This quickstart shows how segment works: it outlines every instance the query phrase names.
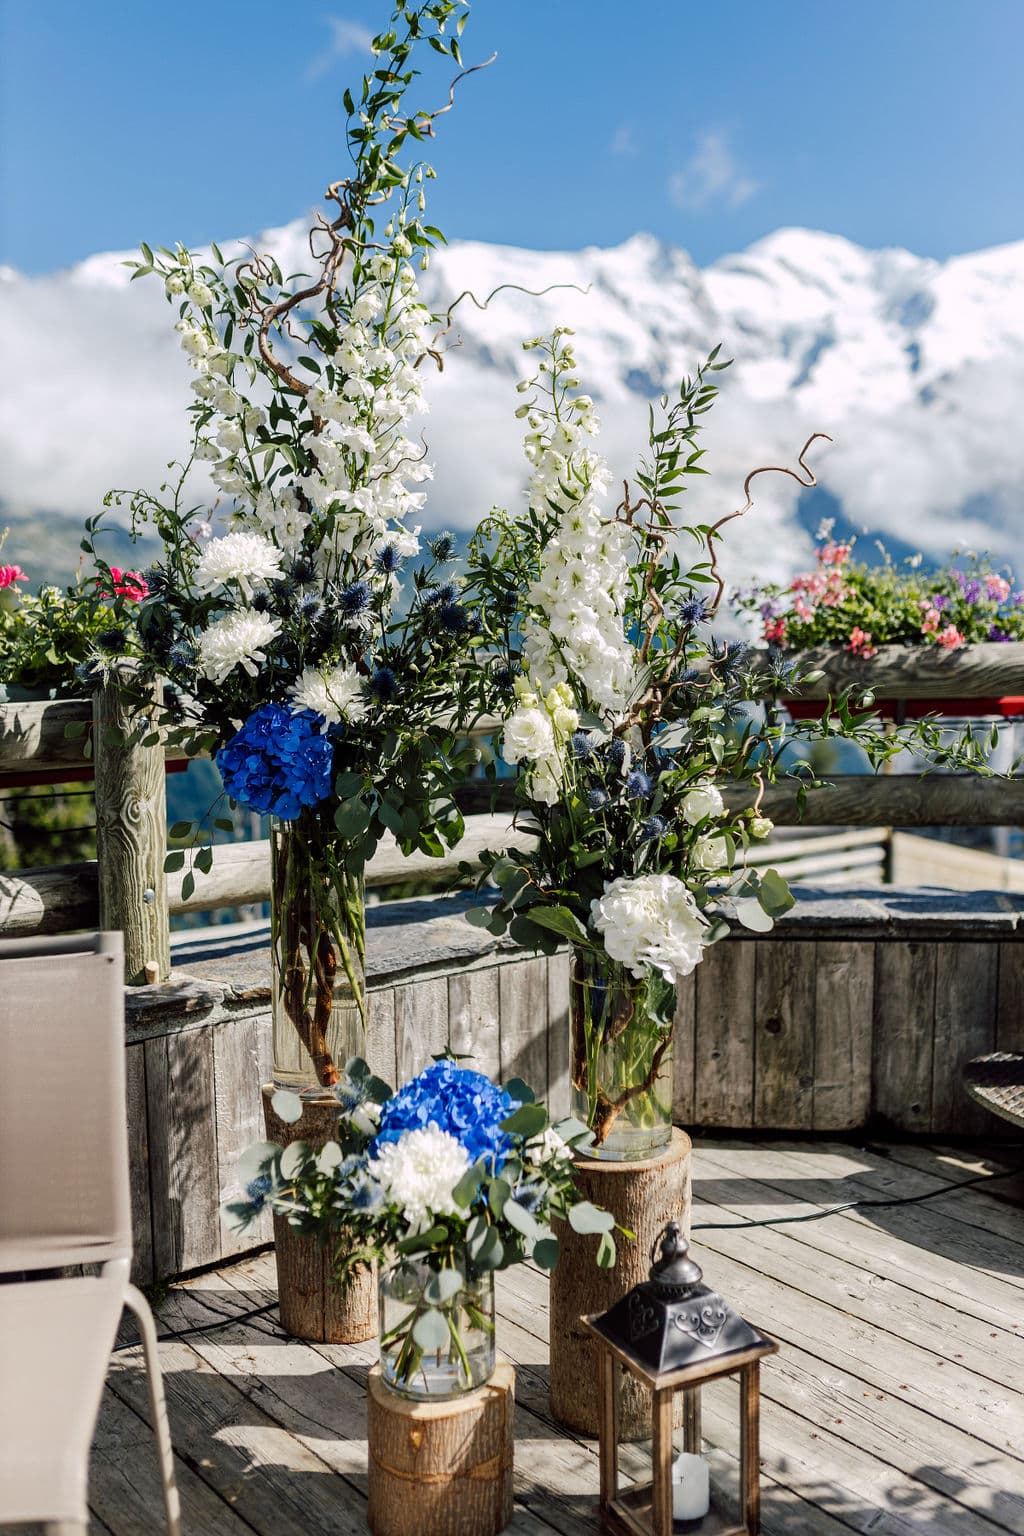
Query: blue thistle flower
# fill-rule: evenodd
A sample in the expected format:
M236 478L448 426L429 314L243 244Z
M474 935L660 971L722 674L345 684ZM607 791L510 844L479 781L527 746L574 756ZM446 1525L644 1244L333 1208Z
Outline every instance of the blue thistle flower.
M668 824L664 818L658 815L652 815L644 820L640 827L641 841L657 840L664 836L668 829Z
M504 665L496 667L492 673L492 680L495 687L503 694L512 694L515 678L522 675L522 666L518 663L514 663L510 666Z
M169 666L177 670L187 672L194 670L198 660L198 650L196 646L190 639L178 638L169 648L167 654L167 661Z
M297 604L297 611L301 620L309 624L315 624L323 614L324 608L323 603L318 593L314 592L304 592L299 597Z
M365 580L358 580L345 587L339 594L338 603L341 610L347 617L354 617L364 612L369 605L371 598L371 588Z
M615 737L608 745L606 752L607 761L612 768L618 770L622 768L625 762L627 750L626 744L621 738Z
M677 610L680 621L689 628L707 621L711 616L711 606L707 597L700 594L693 594L680 601Z
M602 788L594 788L589 791L586 796L586 804L592 810L599 810L606 806L609 800L609 794Z
M100 685L104 679L104 671L102 663L98 658L92 657L76 665L74 671L77 680L87 688L91 689Z
M386 544L374 555L373 564L380 573L387 575L392 575L400 572L404 564L404 560L394 545Z
M652 781L649 775L641 769L637 768L631 771L627 777L625 787L627 796L631 798L644 798L650 795L652 788Z
M424 600L426 604L432 606L442 606L451 604L457 601L459 593L459 588L455 582L446 582L431 591Z
M372 675L368 681L366 686L372 697L381 703L389 703L395 699L399 690L399 684L396 675L390 667L380 667Z
M457 636L466 634L472 626L470 616L460 604L452 602L442 605L438 610L438 624L449 633Z
M569 742L569 748L572 756L577 760L583 762L591 760L594 754L594 748L589 734L583 730L576 730L571 736Z
M456 548L456 542L453 534L447 531L441 531L428 542L428 548L435 561L447 561L453 559Z
M292 580L301 585L309 584L316 579L316 567L314 562L310 557L303 555L297 557L293 562L289 573Z
M111 628L98 633L95 638L95 642L98 648L104 651L115 654L123 652L127 645L127 637L123 629L117 628Z
M263 1209L266 1199L272 1188L272 1179L266 1174L260 1174L247 1185L246 1194L253 1212L258 1212Z

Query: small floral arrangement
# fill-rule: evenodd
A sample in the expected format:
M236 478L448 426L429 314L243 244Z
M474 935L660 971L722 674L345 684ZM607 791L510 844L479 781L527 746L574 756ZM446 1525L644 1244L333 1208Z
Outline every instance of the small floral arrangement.
M382 1357L393 1384L407 1387L423 1369L424 1356L442 1352L457 1376L470 1370L463 1343L463 1328L493 1328L474 1298L474 1281L527 1259L550 1271L558 1261L559 1243L551 1222L566 1219L576 1231L597 1234L597 1265L611 1267L616 1257L612 1215L580 1199L572 1176L572 1152L592 1139L583 1125L571 1119L555 1125L527 1085L517 1079L503 1086L443 1055L395 1093L359 1059L350 1060L334 1090L339 1106L338 1137L317 1151L302 1142L256 1144L243 1157L244 1198L225 1207L230 1221L243 1231L268 1206L300 1231L332 1247L340 1284L356 1264L374 1259L391 1264L421 1265L424 1278L396 1324L381 1334ZM298 1119L302 1101L284 1090L274 1096L274 1109L286 1122Z
M986 559L968 553L935 570L925 569L920 553L896 565L880 543L882 564L870 565L853 559L856 540L838 541L832 538L833 520L826 520L819 526L815 569L797 574L787 586L770 585L736 593L733 610L760 618L763 639L771 645L796 651L818 646L840 646L868 660L882 645L932 646L951 651L976 642L1003 642L1024 639L1024 592Z

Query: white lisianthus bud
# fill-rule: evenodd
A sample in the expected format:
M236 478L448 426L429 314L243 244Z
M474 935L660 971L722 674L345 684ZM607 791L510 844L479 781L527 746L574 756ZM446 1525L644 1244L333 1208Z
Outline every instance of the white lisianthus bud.
M393 249L396 255L402 258L408 258L412 253L412 245L407 236L401 233L394 238L392 243Z
M217 410L225 415L236 415L241 409L242 403L241 398L235 390L226 384L217 386L210 383L209 387L213 393L213 400Z
M243 418L245 429L250 435L266 424L267 416L263 408L259 406L249 406L245 411Z
M181 277L177 273L173 273L166 279L165 286L165 292L169 298L182 295L185 291L185 284Z
M220 459L220 452L216 445L210 441L201 439L196 445L194 451L194 457L199 460L208 461L215 461Z
M760 839L766 838L774 828L774 823L770 818L758 815L754 815L750 820L749 829L751 836Z
M188 288L188 296L191 302L200 309L205 310L212 306L214 295L209 286L200 281L195 281Z

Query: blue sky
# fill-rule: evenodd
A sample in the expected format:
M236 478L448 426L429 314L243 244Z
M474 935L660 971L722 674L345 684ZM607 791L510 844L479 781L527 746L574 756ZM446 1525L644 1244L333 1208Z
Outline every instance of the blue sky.
M440 173L430 215L450 236L556 249L618 242L641 228L687 248L702 263L786 224L832 230L868 246L900 245L938 258L1024 237L1024 96L1017 77L1024 52L1024 0L656 0L631 6L604 0L477 0L463 39L467 62L499 52L493 67L464 86L455 112L444 119L432 157ZM298 217L345 168L340 89L363 72L360 38L383 22L386 4L263 0L179 0L171 7L116 0L52 0L30 7L21 0L0 0L0 259L28 271L49 271L100 250L248 234ZM424 102L440 100L441 76L434 70Z

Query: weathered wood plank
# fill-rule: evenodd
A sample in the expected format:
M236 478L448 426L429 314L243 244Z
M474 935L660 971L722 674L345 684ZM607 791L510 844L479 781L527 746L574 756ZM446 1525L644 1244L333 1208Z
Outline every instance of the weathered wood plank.
M153 1224L154 1269L158 1278L217 1261L220 1252L219 1189L213 1035L208 1026L145 1040L145 1053Z
M998 945L937 945L935 1000L931 1125L934 1130L964 1134L986 1134L991 1124L991 1113L971 1098L963 1084L962 1069L970 1059L995 1049Z
M881 645L874 656L865 660L845 648L819 647L799 652L800 668L820 669L823 675L816 682L801 685L799 699L823 699L849 686L869 688L877 699L950 699L1010 696L1019 694L1024 682L1024 643L980 642L950 652L935 646L910 647L898 645Z
M569 988L570 958L567 950L548 957L547 1018L547 1048L548 1102L552 1115L556 1120L570 1113L569 1044Z
M923 1131L932 1125L932 1063L935 1009L936 945L922 942L892 943L880 942L876 947L873 1035L873 1055L874 1111L883 1124L902 1130Z
M0 938L20 938L36 935L65 933L88 928L97 928L99 924L99 877L96 861L87 861L63 866L31 868L0 873Z
M686 1127L693 1123L695 1114L697 989L695 971L677 981L673 1039L673 1118L675 1123Z
M394 988L375 989L368 991L367 1061L372 1071L388 1084L397 1086L396 1008Z
M444 977L429 977L395 988L395 1018L397 1061L396 1080L404 1083L429 1064L431 1056L442 1053L448 1044L448 983Z
M1024 777L1005 779L935 773L922 777L898 774L884 776L834 775L827 786L808 789L802 812L794 788L785 783L767 785L761 810L779 826L888 826L892 827L990 825L1019 825L1024 823ZM751 785L729 787L723 791L728 806L735 808L751 805L755 791Z
M548 1048L546 1024L548 1008L548 961L543 955L498 967L500 1021L499 1026L499 1056L501 1081L519 1077L533 1089L538 1099L548 1100Z
M265 1139L260 1094L262 1075L261 1027L257 1018L250 1016L224 1020L212 1031L217 1159L217 1181L220 1200L233 1195L238 1187L237 1165L242 1154L251 1144ZM220 1256L225 1257L246 1251L256 1243L271 1242L274 1235L269 1210L261 1213L254 1228L242 1236L232 1233L224 1223L220 1224Z
M132 1280L138 1285L147 1285L154 1279L153 1256L152 1207L150 1183L148 1121L144 1046L140 1043L126 1046L125 1051L127 1124L128 1128L129 1170L133 1236Z
M850 1129L865 1125L871 1109L872 1024L875 956L872 943L820 941L815 947L814 1070L812 1124L815 1130Z
M22 770L47 770L66 767L73 768L87 761L83 756L84 733L72 739L65 735L67 725L91 725L93 719L92 698L0 704L0 774L15 774Z
M695 1082L694 1122L711 1126L739 1126L753 1124L754 1091L755 945L745 940L726 940L711 947L696 970Z
M471 1058L469 1066L494 1078L499 1070L499 967L490 968L453 974L448 979L448 1042L454 1054Z
M781 1128L810 1128L813 1116L813 1092L815 1076L815 1025L816 945L784 938L756 945L755 998L755 1056L754 1123Z

